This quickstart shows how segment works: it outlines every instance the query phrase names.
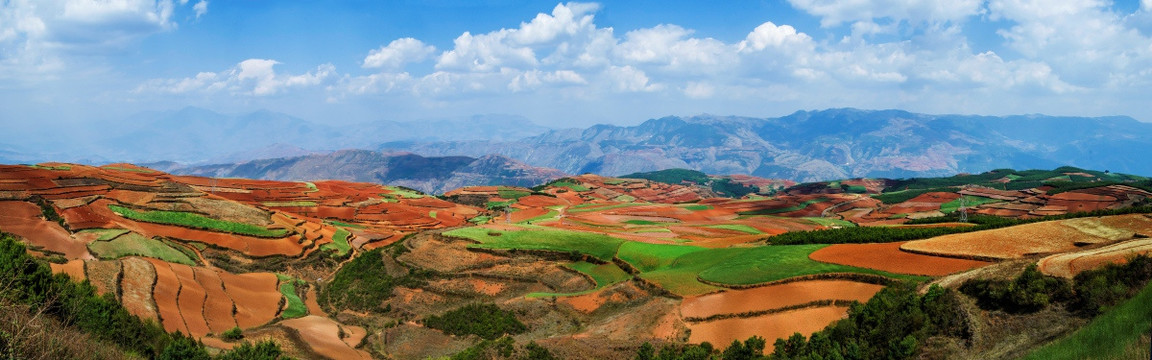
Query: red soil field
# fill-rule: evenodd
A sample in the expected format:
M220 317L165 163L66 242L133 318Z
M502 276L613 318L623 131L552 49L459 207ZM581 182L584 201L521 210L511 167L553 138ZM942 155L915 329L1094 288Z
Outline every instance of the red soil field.
M75 260L71 260L64 264L49 263L51 269L53 273L63 273L67 275L77 282L82 281L86 279L85 272L85 261L77 259Z
M822 329L831 323L846 317L848 308L831 306L825 307L809 308L789 311L751 318L734 318L698 323L688 325L690 332L689 342L694 343L708 342L723 347L735 340L743 341L752 336L760 336L766 339L765 353L771 353L774 348L773 344L777 338L786 338L797 332L807 336Z
M681 315L686 318L705 318L716 315L727 314L736 314L777 309L800 305L821 300L841 300L865 302L883 288L884 286L845 280L815 280L788 283L741 290L727 290L723 292L685 298L680 307Z
M154 259L145 259L153 264L157 276L153 291L153 295L161 322L166 331L171 332L179 331L187 335L188 331L178 305L178 295L180 292L180 281L167 262Z
M235 302L236 311L235 318L238 326L245 329L263 325L275 319L282 296L278 289L278 280L274 274L268 273L233 274L221 271L218 275L224 283L224 288L229 297Z
M989 265L989 262L973 260L949 258L909 253L901 250L902 242L892 243L858 244L836 244L825 247L810 254L809 258L816 261L867 268L903 274L934 276L941 276Z
M31 246L41 248L45 250L60 253L69 259L95 259L87 250L86 243L71 237L70 233L57 223L41 219L42 212L38 206L31 203L19 201L0 201L0 230L20 236Z
M1139 254L1152 254L1152 239L1136 239L1098 248L1054 255L1041 259L1038 263L1039 270L1048 275L1070 278L1083 271L1096 269L1108 264L1122 264L1132 257Z
M195 274L192 268L187 266L176 264L168 264L180 282L181 286L178 296L178 307L183 318L188 330L188 334L195 337L202 337L211 332L204 315L204 309L206 301L206 293L202 287L195 281Z
M233 316L233 302L223 288L223 283L215 271L205 268L197 267L192 269L195 273L196 280L203 288L206 294L206 298L203 311L205 319L211 332L216 334L220 334L237 326L237 324Z
M156 272L153 265L149 261L136 257L129 257L121 260L123 274L120 279L121 302L129 312L144 319L157 319L157 311L153 297L153 291L152 287L156 280Z
M322 356L333 359L371 359L370 355L366 352L352 348L339 336L341 325L327 318L313 315L281 321L280 325L296 331L305 344L314 352Z
M527 207L537 207L562 206L568 204L564 200L557 198L539 195L530 195L519 198L517 202L520 205Z

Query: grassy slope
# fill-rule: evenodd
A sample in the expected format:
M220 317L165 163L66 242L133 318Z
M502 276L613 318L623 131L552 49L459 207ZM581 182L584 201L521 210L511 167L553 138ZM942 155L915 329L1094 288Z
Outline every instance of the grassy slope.
M209 230L261 237L282 237L287 235L287 231L282 229L271 230L261 226L213 219L194 213L170 211L139 211L116 205L108 205L109 209L127 218L134 220L153 223L182 226L192 228Z
M574 251L590 255L604 261L609 261L615 256L617 248L625 241L605 235L572 231L558 230L545 227L526 225L521 225L522 231L500 231L477 227L462 228L444 233L443 235L461 237L481 242L474 247L500 249L547 250L566 252Z
M566 265L564 266L588 275L596 282L598 288L606 286L630 279L632 277L613 263L599 264L595 264L581 261Z
M1146 339L1152 334L1152 283L1133 298L1094 319L1091 323L1068 336L1038 349L1023 359L1037 359L1053 360L1058 359L1147 359L1150 355L1149 344Z
M278 274L276 275L280 281L279 291L284 295L287 301L287 309L281 313L281 317L285 319L295 318L304 316L308 314L307 309L301 298L297 295L296 286L301 281L288 276Z
M158 240L147 238L135 233L124 234L124 230L107 232L96 241L88 244L88 249L101 259L117 259L128 256L140 256L149 257L186 265L195 266L195 261L184 253ZM105 240L109 234L121 234Z
M965 201L965 206L970 207L975 207L984 204L1003 201L984 197L965 195L962 197ZM941 205L940 211L946 214L956 211L960 208L960 198Z
M333 243L326 244L320 247L323 249L335 251L339 257L343 257L352 249L348 241L351 236L350 232L339 227L335 232L332 238Z

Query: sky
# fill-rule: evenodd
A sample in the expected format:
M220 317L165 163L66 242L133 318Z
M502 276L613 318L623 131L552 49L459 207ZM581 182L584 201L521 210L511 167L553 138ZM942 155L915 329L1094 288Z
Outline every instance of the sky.
M316 122L344 125L380 120L403 121L485 114L519 115L551 127L585 126L598 123L631 124L666 115L716 114L767 117L823 108L905 109L916 112L998 115L1035 113L1092 116L1125 115L1152 122L1152 0L1105 1L1083 0L904 0L658 1L566 2L505 0L357 1L123 0L0 0L0 123L14 129L89 126L127 121L133 114L194 106L230 114L270 109Z

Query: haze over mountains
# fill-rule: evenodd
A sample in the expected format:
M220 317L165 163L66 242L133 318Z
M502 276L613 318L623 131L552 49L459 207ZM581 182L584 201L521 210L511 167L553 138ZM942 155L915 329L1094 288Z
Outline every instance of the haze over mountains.
M92 163L123 161L137 162L176 173L292 180L328 178L393 183L435 192L466 185L528 185L566 174L593 173L610 176L672 168L688 168L712 174L741 174L800 181L812 181L858 177L909 177L981 172L998 168L1053 168L1066 165L1137 174L1152 174L1152 162L1134 161L1131 156L1152 146L1152 125L1121 116L1092 118L1037 115L1004 116L932 115L896 110L835 109L797 112L776 119L709 115L655 118L634 126L598 125L583 129L550 130L515 116L475 116L468 118L405 123L379 122L355 126L328 126L266 110L234 117L192 107L176 111L137 115L107 140L78 145L75 154L83 154ZM0 149L1 160L10 163L69 159L52 158L50 154L21 154L10 146ZM329 153L341 149L369 149L379 151Z

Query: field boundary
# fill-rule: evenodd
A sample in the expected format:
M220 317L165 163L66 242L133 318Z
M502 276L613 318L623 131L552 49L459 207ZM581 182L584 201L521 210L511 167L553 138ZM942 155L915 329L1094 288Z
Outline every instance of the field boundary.
M853 300L817 300L809 302L771 309L751 311L738 313L718 314L702 318L700 317L684 317L685 321L694 323L707 322L736 318L752 318L795 310L833 306L847 307L858 301Z
M749 289L774 285L779 285L796 282L819 280L847 280L871 284L886 286L898 280L883 276L870 274L845 272L833 272L798 276L783 279L754 284L728 284L702 279L698 274L696 279L700 282L709 285L730 289Z

